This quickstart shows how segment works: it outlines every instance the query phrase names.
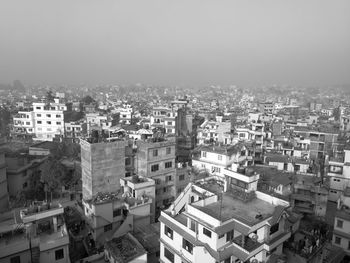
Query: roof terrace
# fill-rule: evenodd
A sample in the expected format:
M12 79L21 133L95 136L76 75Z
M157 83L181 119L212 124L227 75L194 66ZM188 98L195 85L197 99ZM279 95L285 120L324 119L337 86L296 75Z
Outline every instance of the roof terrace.
M223 222L230 220L233 218L251 226L256 224L272 216L275 210L275 206L265 201L255 198L247 202L242 201L238 199L234 196L232 192L227 192L222 195L221 199L216 202L203 206L196 205L196 203L191 204L196 208Z

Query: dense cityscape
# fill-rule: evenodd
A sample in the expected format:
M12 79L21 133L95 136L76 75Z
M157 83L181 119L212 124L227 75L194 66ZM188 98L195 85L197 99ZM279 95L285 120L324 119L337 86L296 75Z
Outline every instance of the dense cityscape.
M245 262L298 262L325 263L350 262L350 87L345 85L319 87L271 86L260 87L222 86L217 85L197 87L171 86L156 86L144 84L126 85L72 86L26 85L18 80L0 87L0 262L119 262L218 262L222 263Z

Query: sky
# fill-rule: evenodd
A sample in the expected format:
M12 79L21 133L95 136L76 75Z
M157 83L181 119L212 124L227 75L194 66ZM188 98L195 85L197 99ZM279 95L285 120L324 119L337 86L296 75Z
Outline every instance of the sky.
M66 84L70 85L91 84L124 84L143 83L157 85L191 85L196 86L217 84L222 85L298 85L302 86L317 85L350 84L350 0L167 0L0 0L0 83L9 83L18 78L25 84Z

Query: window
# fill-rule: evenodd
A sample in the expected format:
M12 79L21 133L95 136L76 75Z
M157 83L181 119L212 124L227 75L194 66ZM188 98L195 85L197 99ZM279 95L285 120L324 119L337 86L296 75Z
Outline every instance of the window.
M171 168L172 166L172 162L166 162L165 164L165 168Z
M337 222L337 227L339 228L343 228L343 221L338 219Z
M170 238L171 239L173 239L173 230L167 226L165 224L164 229L164 234Z
M61 122L56 122L57 125L61 125Z
M218 160L222 161L220 160L222 160L222 155L218 155Z
M37 121L37 124L42 124L42 121Z
M185 179L185 175L184 174L180 174L182 175L179 175L179 181L183 181Z
M41 107L37 107L35 108L41 110Z
M21 261L20 260L20 256L14 256L16 257L12 257L10 260L10 263L20 263Z
M203 151L202 153L202 157L205 157L206 159L207 155L207 152Z
M168 120L167 125L171 126L173 124L171 123L173 122L169 121Z
M23 185L23 189L27 187L28 185L28 183L26 181Z
M159 165L157 164L155 164L151 166L151 171L154 172L159 170Z
M270 235L278 231L279 229L279 223L276 223L278 224L273 224L275 225L271 226L270 231Z
M55 253L55 260L59 260L64 258L64 252L63 247L62 249L56 250Z
M26 122L26 125L30 125L30 122Z
M47 124L51 124L51 121L47 121Z
M112 230L112 224L107 224L109 225L105 225L104 228L104 232L106 232Z
M170 154L171 152L171 147L167 147L166 150L166 154Z
M163 189L163 193L166 193L167 192L167 188L165 186Z
M339 237L335 237L335 244L340 244L341 242L341 238Z
M182 247L190 253L192 254L193 252L193 244L191 243L187 240L183 238L183 240Z
M158 156L158 150L156 149L154 150L153 151L153 155L154 157Z
M131 164L131 159L127 157L125 160L125 165L127 166Z
M172 176L170 175L168 176L166 176L166 182L172 181Z
M232 230L226 233L226 242L232 241L234 238L234 230Z
M57 114L56 117L57 118L61 118L61 115Z
M203 228L203 234L211 238L211 233L212 235L211 231L205 228Z
M164 247L164 255L170 262L174 263L174 254L168 250L168 249Z
M121 211L123 210L119 209L117 209L113 211L113 217L121 216Z
M46 114L46 117L50 118L51 116L51 114Z
M218 236L219 240L220 239L224 237L225 235L226 234L221 234L219 235Z

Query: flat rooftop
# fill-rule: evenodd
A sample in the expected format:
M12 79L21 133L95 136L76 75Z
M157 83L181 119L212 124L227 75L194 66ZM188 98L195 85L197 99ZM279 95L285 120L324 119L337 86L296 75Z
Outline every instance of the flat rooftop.
M105 247L112 255L114 259L118 262L122 263L126 262L125 263L129 262L146 253L146 252L142 245L138 242L136 238L129 233L117 238L115 238L111 240L106 242Z
M275 210L275 206L265 201L255 198L253 200L245 202L235 198L231 192L227 192L222 195L222 200L210 204L203 207L192 204L194 207L223 222L227 221L233 218L243 223L251 226L256 224L265 219L272 216ZM257 215L262 215L258 218Z
M223 187L223 183L222 185L218 183L219 182L215 179L210 179L208 180L200 181L195 184L196 185L210 192L217 194L222 193L224 188Z

